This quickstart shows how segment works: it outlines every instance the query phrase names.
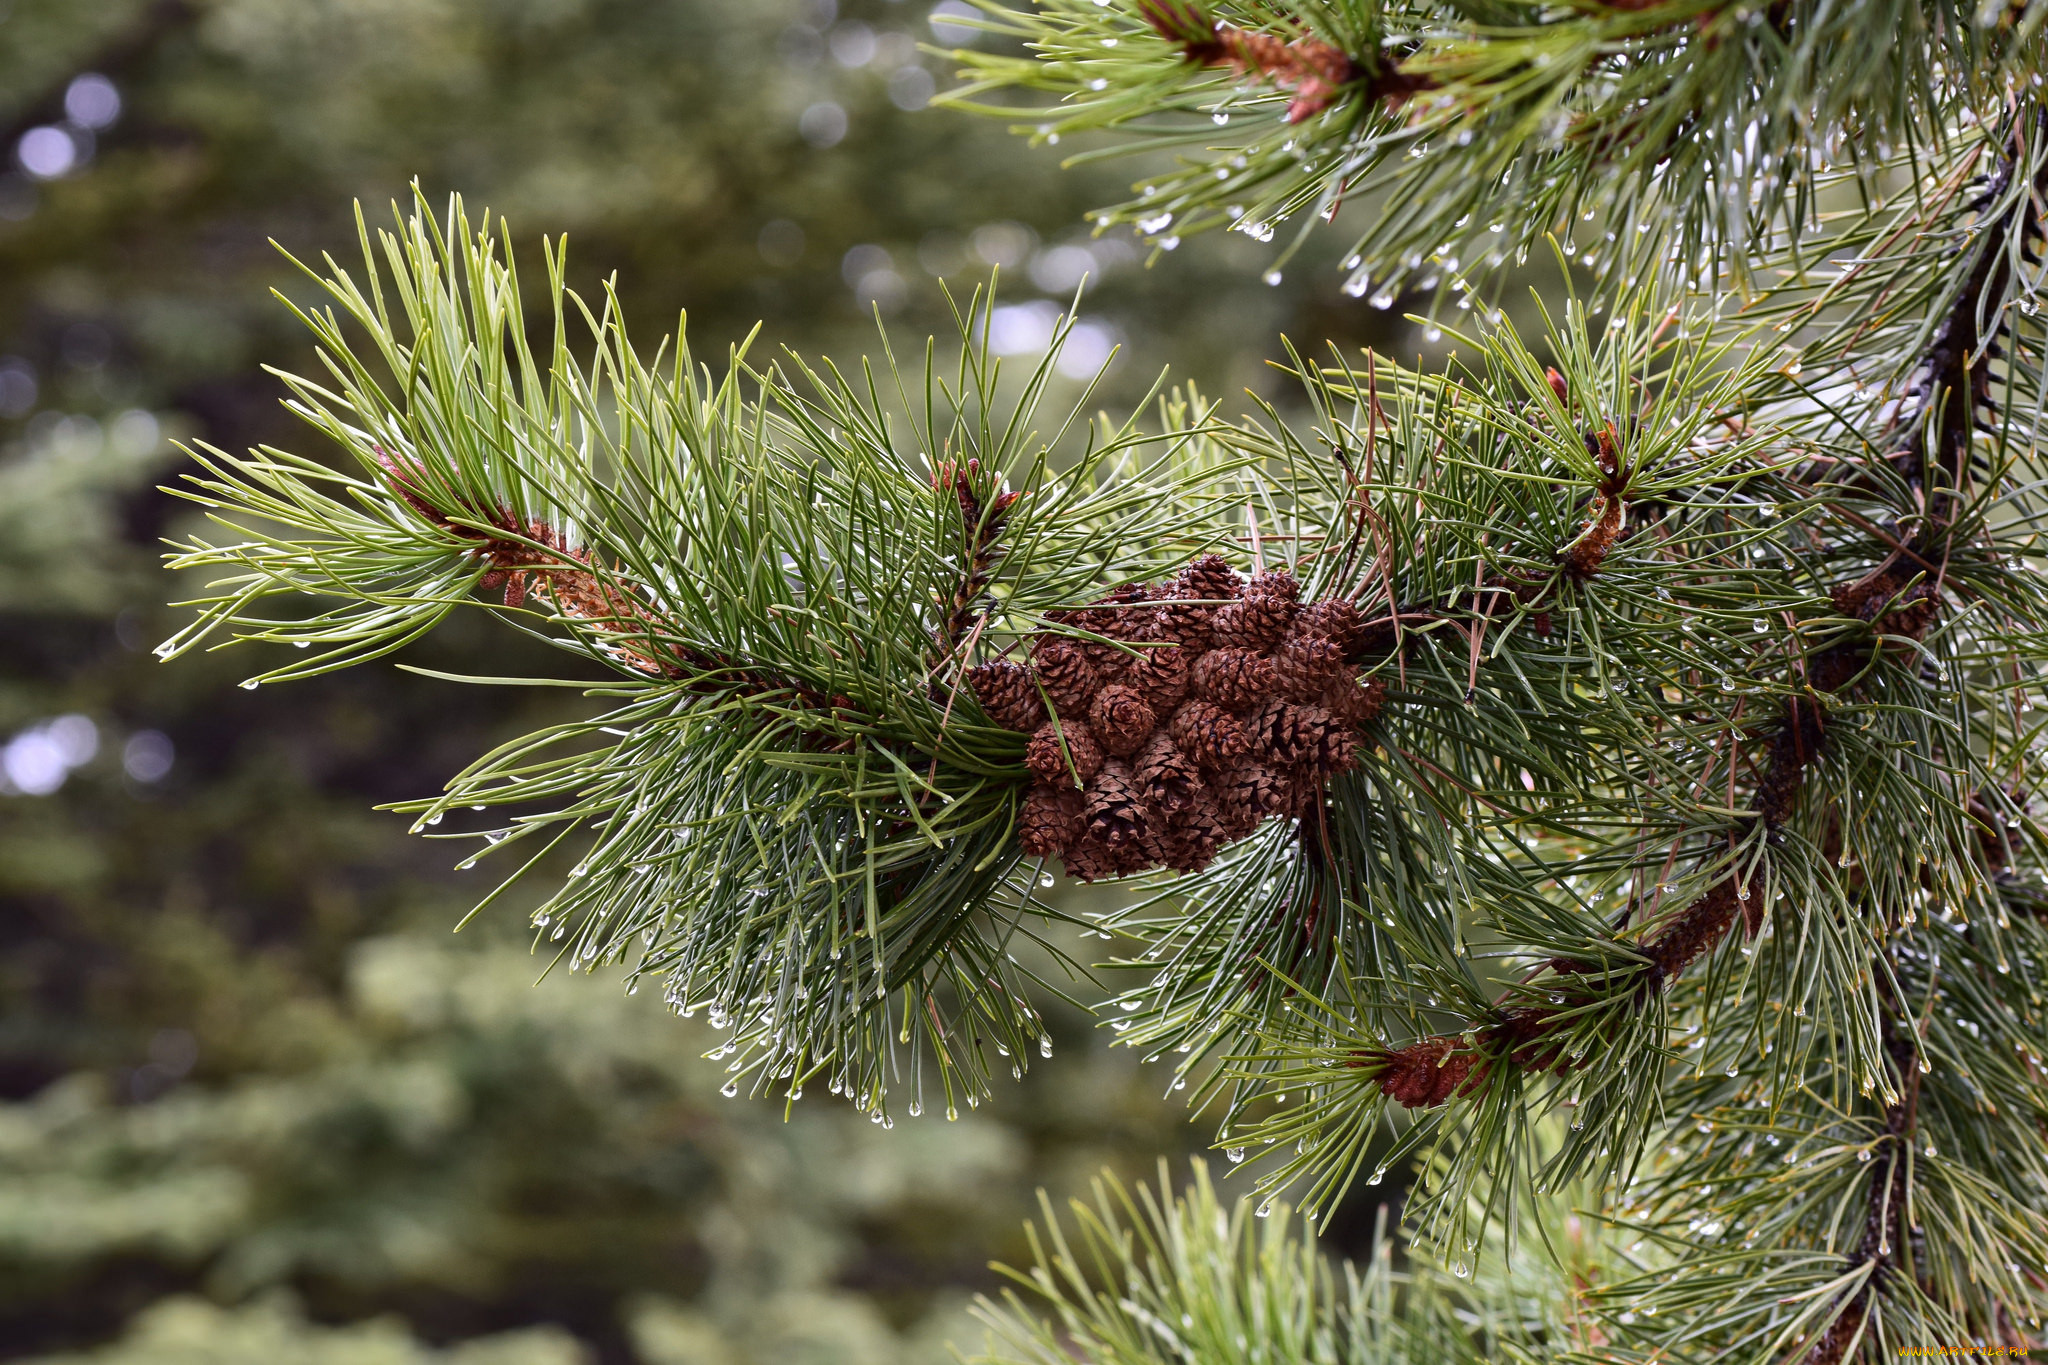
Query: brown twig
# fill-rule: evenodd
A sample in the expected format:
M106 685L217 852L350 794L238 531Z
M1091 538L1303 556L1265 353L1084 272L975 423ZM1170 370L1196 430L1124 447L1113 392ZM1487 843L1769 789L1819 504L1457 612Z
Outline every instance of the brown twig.
M1197 65L1229 68L1243 76L1259 76L1294 92L1285 117L1289 123L1301 122L1325 110L1350 89L1395 108L1417 93L1436 88L1437 82L1428 75L1408 73L1375 55L1369 60L1358 60L1332 44L1308 36L1291 41L1212 20L1195 0L1139 0L1138 10L1157 33L1180 46L1187 60Z
M1523 1070L1569 1073L1585 1060L1564 1057L1556 1036L1567 1029L1581 1004L1513 1005L1499 1012L1493 1022L1469 1030L1425 1038L1401 1048L1364 1050L1354 1056L1350 1065L1375 1071L1382 1094L1409 1108L1432 1107L1477 1089L1495 1065L1504 1063ZM1658 992L1723 940L1740 918L1750 938L1762 930L1763 902L1748 868L1737 866L1667 921L1635 950L1650 964L1644 989ZM1822 754L1826 736L1826 705L1818 696L1788 699L1786 714L1772 740L1765 769L1755 786L1754 812L1742 822L1773 832L1792 818L1809 770ZM1916 638L1932 622L1936 600L1929 594L1900 594L1896 582L1881 574L1837 591L1837 608L1886 633ZM1814 660L1808 674L1814 687L1830 693L1848 684L1869 661L1876 643L1867 637L1832 646ZM1575 962L1554 959L1549 965L1561 977L1581 974Z
M477 581L481 589L502 591L503 605L514 610L523 605L528 591L538 592L562 615L594 627L603 634L602 649L638 673L684 682L693 690L711 692L738 687L762 696L784 693L809 710L852 713L855 705L845 696L828 696L800 682L681 642L678 630L634 591L600 569L589 550L571 545L561 533L540 520L522 521L504 506L465 505L458 515L441 511L429 497L420 468L379 448L374 455L392 492L422 520L471 544L468 554L490 566Z

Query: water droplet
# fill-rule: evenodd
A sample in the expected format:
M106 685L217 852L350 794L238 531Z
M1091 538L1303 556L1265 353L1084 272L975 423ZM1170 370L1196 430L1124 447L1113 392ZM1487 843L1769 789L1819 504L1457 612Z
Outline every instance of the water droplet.
M1238 1163L1243 1161L1245 1157L1245 1148L1241 1147L1229 1147L1225 1153L1227 1160L1233 1163Z
M255 690L259 685L259 680L254 678L247 679L240 683L240 687L244 690Z

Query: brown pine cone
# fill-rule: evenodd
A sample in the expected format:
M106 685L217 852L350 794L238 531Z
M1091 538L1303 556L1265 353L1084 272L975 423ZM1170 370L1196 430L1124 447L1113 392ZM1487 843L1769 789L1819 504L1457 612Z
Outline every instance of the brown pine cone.
M1072 787L1076 776L1085 784L1093 779L1103 766L1104 754L1086 725L1075 720L1049 720L1038 728L1026 748L1025 765L1043 782L1056 787ZM1064 750L1061 743L1062 733L1065 740Z
M1386 686L1382 678L1374 677L1363 681L1341 676L1326 690L1321 703L1341 724L1353 728L1362 727L1377 717L1383 708Z
M1357 738L1351 729L1335 721L1333 717L1319 738L1315 752L1309 759L1309 766L1321 780L1327 781L1330 776L1348 771L1357 765Z
M1177 579L1177 596L1184 599L1211 600L1236 599L1243 591L1243 579L1219 556L1212 553L1197 557L1182 570Z
M1086 813L1089 837L1118 852L1139 845L1146 820L1146 812L1129 766L1120 760L1113 759L1106 762L1087 792Z
M1286 810L1292 799L1291 788L1285 777L1257 764L1248 764L1226 774L1214 784L1219 815L1232 841L1250 833L1264 817Z
M1132 767L1138 790L1155 815L1162 813L1173 814L1187 809L1201 792L1203 786L1194 761L1179 749L1165 732L1156 732L1133 760Z
M1134 653L1109 642L1139 638L1130 632L1145 625L1145 609L1128 609L1118 604L1144 600L1146 589L1141 585L1126 585L1087 608L1071 613L1067 622L1104 639L1075 641L1097 675L1098 687L1120 681L1135 659Z
M1100 679L1077 643L1065 636L1040 640L1033 654L1035 672L1048 697L1059 711L1081 716L1101 686Z
M1327 779L1306 763L1287 769L1282 773L1287 789L1287 800L1283 813L1292 817L1301 817L1322 805L1327 791Z
M1131 653L1118 645L1091 640L1078 642L1084 656L1093 670L1100 688L1125 681L1127 671L1136 660Z
M1228 713L1208 702L1190 700L1174 714L1170 728L1174 740L1181 750L1191 757L1202 767L1213 770L1228 768L1240 762L1249 751L1249 739L1241 725Z
M1160 588L1152 612L1154 638L1176 642L1197 655L1212 643L1211 623L1215 608L1195 605L1172 596L1180 589L1171 585Z
M1298 604L1300 587L1294 576L1286 571L1273 571L1255 575L1244 588L1243 597L1267 596L1293 604Z
M1293 632L1298 635L1314 635L1329 639L1349 658L1363 647L1367 633L1366 621L1362 612L1350 601L1338 598L1320 600L1304 606L1296 618Z
M1199 695L1227 710L1244 710L1263 702L1274 691L1271 661L1259 654L1245 649L1213 649L1197 660L1193 673L1194 688Z
M1218 645L1266 652L1274 648L1288 632L1298 611L1296 600L1299 585L1285 572L1257 576L1246 589L1240 600L1218 610L1212 622L1212 632Z
M1125 684L1138 689L1157 716L1169 715L1185 696L1189 685L1190 664L1195 656L1183 647L1176 646L1150 649L1129 669L1124 678Z
M1324 733L1331 723L1328 712L1320 708L1304 708L1277 699L1268 701L1245 720L1245 729L1250 740L1252 759L1277 771L1304 763L1316 752Z
M1273 668L1276 685L1282 694L1293 700L1315 703L1344 670L1344 652L1335 642L1325 637L1301 634L1298 624L1296 630L1274 655Z
M966 674L970 688L986 714L1000 727L1029 734L1046 720L1046 712L1042 700L1028 670L1011 661L992 661L969 668Z
M1063 854L1062 861L1069 876L1089 882L1113 878L1119 875L1115 852L1098 840L1085 834Z
M1105 752L1120 757L1128 757L1143 746L1156 726L1156 714L1137 689L1121 685L1103 687L1093 700L1089 714L1095 736Z
M1069 786L1062 788L1036 784L1028 791L1019 816L1019 840L1023 853L1034 858L1064 854L1085 832L1085 798L1081 792Z
M1154 620L1152 609L1144 604L1151 600L1152 590L1147 584L1127 584L1111 593L1090 609L1088 628L1114 639L1126 641L1144 641L1156 638L1152 631Z
M1207 793L1202 793L1188 808L1174 817L1164 841L1164 855L1160 861L1177 872L1200 872L1210 864L1227 838L1224 822L1215 802Z

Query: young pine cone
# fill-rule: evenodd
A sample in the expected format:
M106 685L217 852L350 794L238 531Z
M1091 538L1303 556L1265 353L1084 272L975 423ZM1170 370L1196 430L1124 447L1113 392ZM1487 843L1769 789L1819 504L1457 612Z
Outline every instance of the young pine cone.
M1025 760L1027 766L1041 782L1056 787L1073 788L1076 776L1084 784L1094 779L1104 764L1104 754L1085 724L1071 720L1049 720L1038 728L1027 746Z
M1246 585L1242 595L1247 598L1257 596L1271 597L1293 605L1299 601L1300 585L1293 575L1285 571L1272 571L1255 575Z
M1126 673L1123 682L1139 691L1158 716L1170 715L1186 694L1189 684L1190 666L1193 656L1185 647L1174 646L1149 649Z
M1242 726L1229 714L1213 704L1197 700L1185 703L1173 716L1170 731L1177 746L1203 768L1218 770L1236 766L1249 752L1249 740Z
M1209 600L1235 599L1241 595L1244 581L1219 555L1205 554L1190 562L1179 574L1177 582L1177 596L1184 599Z
M1321 703L1342 725L1355 729L1363 726L1377 717L1383 708L1386 686L1383 680L1377 677L1362 681L1346 676L1337 679L1326 691Z
M1082 716L1101 685L1095 670L1077 643L1065 636L1042 640L1034 652L1033 663L1040 683L1057 710Z
M1250 764L1234 770L1219 780L1215 787L1219 814L1234 839L1249 833L1265 816L1286 811L1293 798L1291 785L1284 776L1258 764Z
M1161 861L1177 872L1200 872L1208 866L1228 837L1223 819L1213 798L1204 792L1186 809L1174 817L1162 842L1164 854Z
M1105 752L1120 757L1128 757L1142 747L1155 728L1156 714L1137 689L1121 685L1103 687L1093 700L1089 713L1094 734Z
M1087 833L1091 839L1118 853L1141 845L1147 814L1128 765L1118 759L1105 763L1086 795Z
M1143 604L1150 600L1152 590L1143 584L1127 584L1108 595L1090 610L1088 628L1113 639L1127 641L1141 641L1156 638L1152 633L1153 617L1151 609Z
M1043 703L1029 671L1011 661L993 661L969 668L966 675L969 686L988 717L1001 727L1027 734L1036 730L1047 718Z
M1085 833L1085 796L1070 786L1062 788L1038 785L1028 791L1019 816L1019 841L1024 854L1033 857L1063 856Z
M1332 598L1312 603L1303 607L1295 619L1294 631L1297 636L1319 636L1334 642L1347 660L1364 646L1367 631L1365 618L1358 608L1348 600Z
M1218 648L1205 653L1196 664L1193 676L1194 689L1202 697L1227 710L1244 710L1262 702L1273 692L1273 675L1271 662L1261 655L1245 649Z
M1357 738L1351 729L1335 721L1334 717L1323 729L1314 752L1308 759L1308 764L1320 782L1336 774L1348 771L1357 765ZM1320 708L1304 708L1315 711Z
M1279 649L1274 656L1273 669L1276 686L1285 697L1301 702L1317 702L1345 669L1344 652L1335 642L1325 637L1303 634L1298 629Z
M1067 850L1062 860L1068 875L1086 882L1104 880L1121 875L1116 852L1086 833Z
M1208 627L1219 645L1228 649L1248 649L1262 654L1276 646L1294 621L1294 604L1276 593L1246 590L1244 597L1218 610Z
M1080 647L1103 685L1120 681L1138 658L1132 652L1106 641L1126 641L1151 638L1146 632L1152 621L1149 609L1127 605L1146 601L1147 591L1143 585L1126 585L1073 617L1073 624L1106 639L1079 641Z
M1309 709L1272 699L1246 719L1245 728L1251 742L1253 760L1277 771L1305 763L1315 753L1329 724L1329 713L1316 707L1312 716Z
M1177 813L1189 808L1203 789L1195 762L1179 749L1163 731L1154 734L1132 762L1132 769L1139 793L1154 812Z

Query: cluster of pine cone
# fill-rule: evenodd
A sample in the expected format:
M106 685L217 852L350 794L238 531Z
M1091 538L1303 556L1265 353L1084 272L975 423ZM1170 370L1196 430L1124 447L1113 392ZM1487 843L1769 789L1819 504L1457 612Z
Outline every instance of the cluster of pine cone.
M1104 639L1046 633L1032 641L1029 666L1004 660L968 669L969 684L990 719L1032 736L1025 759L1036 779L1021 813L1020 839L1027 856L1059 856L1069 874L1088 881L1164 867L1185 872L1206 868L1222 846L1248 835L1268 816L1297 817L1316 806L1330 778L1356 764L1356 730L1379 713L1385 685L1359 678L1355 661L1366 639L1367 625L1355 605L1340 598L1301 604L1296 579L1285 573L1260 573L1247 583L1218 556L1205 554L1168 583L1128 586L1058 621Z

